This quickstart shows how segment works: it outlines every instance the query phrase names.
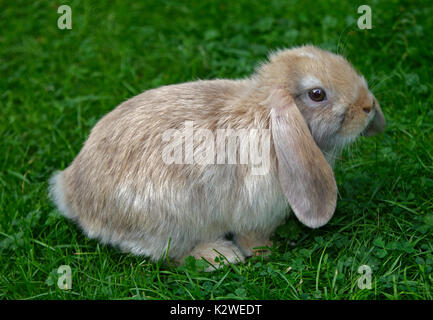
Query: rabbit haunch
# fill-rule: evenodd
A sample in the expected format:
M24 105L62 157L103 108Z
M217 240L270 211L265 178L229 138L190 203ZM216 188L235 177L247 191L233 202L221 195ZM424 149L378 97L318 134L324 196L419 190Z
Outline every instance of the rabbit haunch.
M88 236L119 247L126 251L159 259L166 254L181 263L186 256L202 257L212 263L220 252L230 262L240 261L256 252L253 248L269 245L269 237L278 225L287 217L289 206L301 222L312 228L323 226L333 215L336 206L337 192L333 171L329 163L341 148L361 134L373 135L384 130L385 120L379 105L364 80L343 57L310 46L275 52L250 78L238 80L216 80L198 81L162 87L146 91L124 102L101 119L92 130L82 149L69 167L53 176L50 183L51 196L61 212L78 223ZM181 129L187 121L214 134L220 129L247 130L270 130L269 168L264 175L253 174L253 164L200 164L194 163L166 164L161 157L169 142L163 139L164 131ZM311 86L318 87L326 94L326 98L319 102L311 100ZM228 233L234 234L233 241L223 238ZM199 141L193 140L193 149L199 148Z

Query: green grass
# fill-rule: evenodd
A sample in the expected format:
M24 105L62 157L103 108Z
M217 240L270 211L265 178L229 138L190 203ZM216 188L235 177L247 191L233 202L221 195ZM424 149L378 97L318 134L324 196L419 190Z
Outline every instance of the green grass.
M73 30L59 30L57 8L65 1L0 1L0 218L0 299L303 299L433 299L433 101L431 77L433 73L433 4L429 1L416 3L411 1L370 1L373 15L373 30L359 30L356 25L358 5L347 1L262 1L238 0L220 4L215 1L145 1L72 1ZM198 79L243 77L250 74L271 49L300 45L310 43L345 55L367 78L384 111L388 125L385 133L375 138L362 139L343 154L336 167L339 201L335 215L329 224L317 230L308 229L292 218L276 232L270 259L254 258L241 265L229 266L211 274L199 272L202 264L189 260L186 266L177 268L127 254L85 238L76 226L60 216L47 197L47 180L54 170L65 168L76 155L96 121L125 99L152 87ZM67 264L72 268L72 290L64 291L57 287L57 267ZM357 269L365 263L372 268L372 289L359 290Z

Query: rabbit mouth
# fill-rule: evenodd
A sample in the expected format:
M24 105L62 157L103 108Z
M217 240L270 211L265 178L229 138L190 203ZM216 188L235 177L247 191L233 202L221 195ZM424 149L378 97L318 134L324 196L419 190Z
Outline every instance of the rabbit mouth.
M372 127L373 123L373 118L369 120L364 129L360 132L360 136L367 136L367 131Z
M375 110L375 114L370 118L365 127L362 131L361 130L360 136L367 136L371 135L370 132L375 130L375 120L377 116L377 112Z

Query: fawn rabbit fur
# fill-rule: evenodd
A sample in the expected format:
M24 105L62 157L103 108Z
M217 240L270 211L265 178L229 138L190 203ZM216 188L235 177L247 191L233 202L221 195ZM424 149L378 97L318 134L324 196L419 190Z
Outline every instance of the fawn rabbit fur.
M50 181L51 197L63 215L77 222L87 236L118 247L125 251L157 260L167 255L180 263L188 256L205 259L214 265L217 255L222 254L228 262L238 262L255 253L254 248L270 245L269 238L275 229L288 215L290 207L298 219L307 226L317 228L327 223L336 209L337 189L332 168L334 158L343 147L361 135L373 135L385 130L385 120L378 102L368 88L366 81L343 57L311 46L275 51L250 78L235 80L218 79L170 85L146 91L124 102L107 114L95 125L83 147L69 167L54 174ZM167 164L162 159L162 149L169 143L162 138L165 131L172 129L183 130L185 121L192 121L195 128L204 128L214 132L219 128L248 129L260 128L270 130L269 169L265 174L253 175L251 164ZM194 140L194 149L199 149L199 142ZM224 238L229 233L233 234L233 239Z

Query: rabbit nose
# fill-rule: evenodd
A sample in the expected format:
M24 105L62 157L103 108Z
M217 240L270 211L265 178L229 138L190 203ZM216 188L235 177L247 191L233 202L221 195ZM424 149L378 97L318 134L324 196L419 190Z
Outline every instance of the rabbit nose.
M379 105L375 100L374 103L373 107L375 112L373 118L368 126L365 131L365 136L373 136L384 131L386 126L386 121L383 113Z

